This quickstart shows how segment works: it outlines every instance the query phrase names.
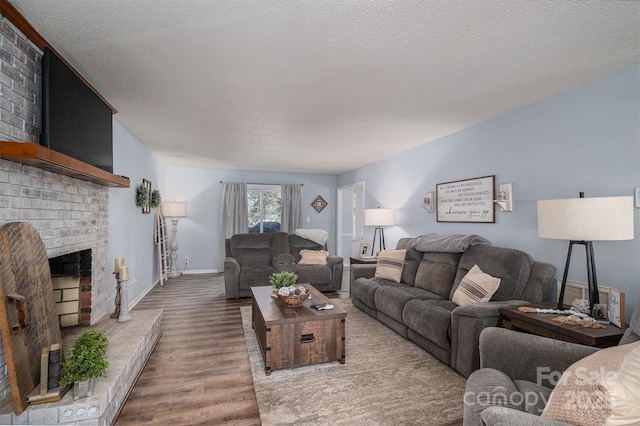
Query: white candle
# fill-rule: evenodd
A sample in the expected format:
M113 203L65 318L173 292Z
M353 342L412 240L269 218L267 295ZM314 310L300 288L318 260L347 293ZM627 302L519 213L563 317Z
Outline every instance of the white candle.
M121 267L124 266L124 257L116 257L115 260L115 267L114 272L118 273L119 272Z
M127 266L121 266L119 272L119 280L124 281L128 280L129 278L129 270Z

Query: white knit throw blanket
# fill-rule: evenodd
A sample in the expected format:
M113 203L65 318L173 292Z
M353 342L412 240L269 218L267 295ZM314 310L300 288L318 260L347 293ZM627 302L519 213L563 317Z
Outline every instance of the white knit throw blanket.
M320 229L296 229L295 234L301 237L312 241L320 245L325 245L328 239L328 232L324 230Z

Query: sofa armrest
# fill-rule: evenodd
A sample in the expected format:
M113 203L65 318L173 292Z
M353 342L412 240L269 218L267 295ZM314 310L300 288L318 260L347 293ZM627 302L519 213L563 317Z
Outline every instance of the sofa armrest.
M343 266L344 260L341 256L329 255L327 258L327 265L331 268L332 272L331 276L332 276L330 289L333 291L339 291L342 286Z
M342 257L333 255L329 255L328 257L327 255L327 265L332 269L338 266L342 267L344 261Z
M353 283L356 279L361 278L372 278L375 276L375 272L377 265L375 264L350 264L350 283Z
M566 423L547 418L540 417L526 412L504 407L492 406L482 411L481 416L483 425L490 426L572 426ZM464 422L464 425L467 426L468 422Z
M224 272L225 294L226 299L239 298L239 282L240 266L236 259L231 257L226 257L224 263Z
M528 302L521 300L512 300L508 301L497 301L459 306L452 310L451 337L451 366L467 378L474 371L480 368L480 359L478 346L479 338L481 331L488 327L495 327L501 316L499 310L505 307L519 306L528 304Z
M597 351L599 349L588 346L566 342L510 330L495 327L483 330L480 336L479 348L480 352L480 368L492 368L500 370L507 374L512 380L526 380L546 387L553 388L562 373L573 363Z
M470 304L459 306L452 311L452 316L457 317L464 316L477 318L494 317L497 319L501 317L499 310L503 308L523 306L529 304L529 302L522 300L510 300L508 301L493 301L485 303Z

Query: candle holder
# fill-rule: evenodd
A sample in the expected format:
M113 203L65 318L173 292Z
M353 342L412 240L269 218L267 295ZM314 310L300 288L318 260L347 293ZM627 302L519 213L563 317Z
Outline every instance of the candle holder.
M129 280L121 280L120 282L121 292L121 296L120 307L119 311L118 322L126 322L132 319L128 306L128 284L126 284Z
M120 313L121 297L121 286L119 276L119 272L113 272L116 278L117 283L116 287L115 306L115 311L109 317L115 319L119 318Z

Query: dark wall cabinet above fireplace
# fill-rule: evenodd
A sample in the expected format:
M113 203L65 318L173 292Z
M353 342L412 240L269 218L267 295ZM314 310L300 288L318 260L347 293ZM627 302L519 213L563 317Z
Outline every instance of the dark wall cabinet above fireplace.
M130 182L128 178L116 175L68 156L34 143L13 142L7 141L0 141L0 158L6 159L60 174L110 187L130 187Z

